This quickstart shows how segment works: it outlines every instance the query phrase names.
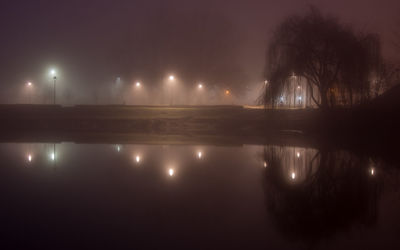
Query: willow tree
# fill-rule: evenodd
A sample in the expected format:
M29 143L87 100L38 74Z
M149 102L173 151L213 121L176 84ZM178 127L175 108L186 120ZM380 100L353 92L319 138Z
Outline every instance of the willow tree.
M265 76L269 83L269 87L265 91L263 100L265 104L270 102L275 103L276 98L280 95L287 84L292 73L306 81L312 100L321 108L328 108L336 105L332 98L333 93L341 93L341 97L346 99L350 103L354 102L353 97L357 96L360 101L367 94L370 83L369 79L374 69L380 62L380 44L377 36L370 34L357 34L350 28L340 24L336 19L323 16L316 8L312 8L305 16L294 15L287 18L277 27L269 44L266 55ZM316 97L314 90L318 92L320 98Z

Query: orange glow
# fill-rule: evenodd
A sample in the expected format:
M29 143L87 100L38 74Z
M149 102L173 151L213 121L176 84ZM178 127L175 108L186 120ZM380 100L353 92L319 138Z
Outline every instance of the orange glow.
M225 92L226 95L229 95L230 93L229 89L228 91L227 89Z

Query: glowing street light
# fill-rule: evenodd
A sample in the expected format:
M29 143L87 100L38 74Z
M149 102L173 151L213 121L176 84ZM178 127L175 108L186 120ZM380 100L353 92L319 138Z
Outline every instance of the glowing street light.
M56 79L57 81L56 71L53 69L51 69L50 72L50 76L52 76L53 80L53 103L55 106L56 102Z
M230 95L230 91L229 90L225 90L225 94L228 95Z
M169 176L171 176L172 177L175 173L174 169L172 168L171 167L168 171Z
M29 93L28 92L29 98L29 103L31 103L32 95L32 88L33 86L32 81L31 83L30 81L26 83Z
M198 89L202 89L203 87L204 86L200 83L199 85L198 83Z
M295 180L294 179L296 178L296 174L297 173L293 172L291 174L291 179Z
M30 153L28 156L28 162L31 162L32 160L32 155Z
M265 160L263 165L265 169L268 165L266 161Z
M53 162L55 159L55 153L53 153L55 152L51 153L50 158Z
M373 168L370 169L370 174L373 176L375 173L375 169Z
M198 152L197 153L197 158L200 159L201 159L203 155L201 151L200 151Z
M135 158L136 163L140 163L141 159L141 158L138 154Z
M140 82L136 82L135 86L136 84L136 87L140 87L141 85L141 83Z
M169 87L170 95L170 106L172 105L174 97L174 92L172 86L174 84L170 84L171 86ZM170 75L168 78L169 82L171 82L171 83L175 81L175 77L174 75Z
M297 158L300 158L300 152L297 152L296 154Z

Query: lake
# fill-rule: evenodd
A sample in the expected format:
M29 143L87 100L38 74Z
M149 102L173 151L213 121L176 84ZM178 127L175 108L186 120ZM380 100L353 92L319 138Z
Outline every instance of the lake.
M310 249L396 249L400 228L400 208L399 171L398 164L366 155L359 155L347 151L270 145L219 146L205 145L163 145L47 143L2 143L0 147L0 202L1 244L7 248L40 249L72 249L83 246L89 249L109 248L184 249Z

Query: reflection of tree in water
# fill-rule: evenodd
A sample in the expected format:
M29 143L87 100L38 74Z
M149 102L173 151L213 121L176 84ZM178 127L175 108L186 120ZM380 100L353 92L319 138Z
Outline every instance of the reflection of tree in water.
M371 225L376 222L377 210L377 204L382 184L376 170L372 168L369 159L360 159L344 151L332 152L319 151L312 149L302 149L290 147L283 147L269 146L264 148L264 163L265 168L264 188L268 213L272 215L278 229L288 238L312 243L324 238L331 236L336 232L344 230L354 225Z

